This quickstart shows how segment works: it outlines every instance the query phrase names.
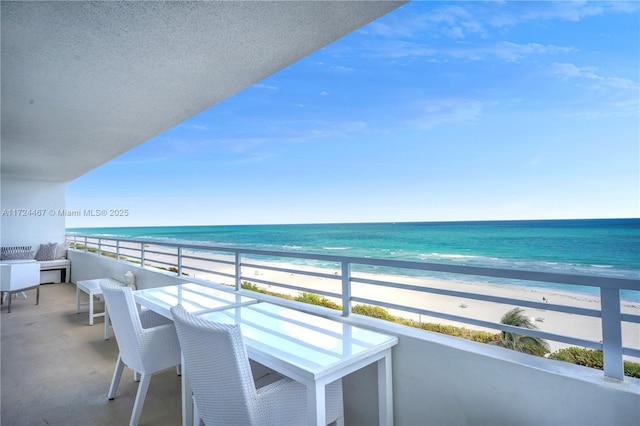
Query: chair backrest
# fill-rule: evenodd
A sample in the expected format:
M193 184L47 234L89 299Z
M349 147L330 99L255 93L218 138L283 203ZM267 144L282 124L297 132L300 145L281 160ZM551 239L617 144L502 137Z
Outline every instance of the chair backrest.
M211 322L189 313L179 304L171 309L184 360L184 366L190 379L199 414L206 425L243 425L256 424L256 391L249 362L239 326Z
M136 305L131 288L110 284L107 280L100 282L100 284L116 338L123 362L130 368L138 372L145 372L144 368L139 340L142 330L139 314Z

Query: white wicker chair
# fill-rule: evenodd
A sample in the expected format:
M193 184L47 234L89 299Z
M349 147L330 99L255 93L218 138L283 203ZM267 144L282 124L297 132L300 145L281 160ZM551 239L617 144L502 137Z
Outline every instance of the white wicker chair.
M138 312L131 288L117 286L106 283L101 283L103 294L120 352L117 361L108 395L109 400L114 399L122 374L125 365L134 371L134 377L141 377L135 400L129 425L134 426L138 424L151 377L155 373L168 368L181 365L181 352L174 325L170 320L150 311Z
M205 320L189 313L180 305L171 309L184 357L185 368L189 375L197 411L202 425L292 425L299 426L307 423L307 392L305 386L288 378L280 376L274 379L268 375L257 380L249 362L240 329L237 325L220 324ZM340 426L344 424L341 379L327 385L326 400L327 420Z

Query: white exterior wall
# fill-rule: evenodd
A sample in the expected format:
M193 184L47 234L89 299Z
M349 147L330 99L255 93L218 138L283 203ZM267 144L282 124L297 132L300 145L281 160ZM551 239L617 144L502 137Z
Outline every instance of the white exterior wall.
M496 347L437 334L423 332L421 338L402 336L394 354L393 368L395 419L398 425L436 424L459 425L580 425L621 425L640 424L640 380L626 377L623 383L605 379L602 371L567 363L539 358Z
M141 289L165 286L178 284L187 281L178 280L175 274L158 272L131 264L95 254L68 250L68 258L72 263L71 274L71 282L75 283L80 280L86 280L100 278L111 278L123 282L125 281L124 275L126 271L131 271L135 274L136 285L137 289Z
M65 183L8 179L3 178L0 186L1 190L0 207L3 213L1 217L0 240L1 246L31 245L36 253L40 244L52 242L65 242L65 217L58 212L65 209ZM40 211L42 215L38 216L36 211Z
M640 425L640 380L627 378L622 382L604 379L602 371L527 355L501 348L435 333L427 332L355 315L345 319L338 311L278 299L283 305L293 304L308 311L398 336L400 342L393 350L394 424L410 426L427 424L457 426L476 425L595 426ZM158 273L100 256L70 251L69 256L72 262L72 280L107 277L123 280L124 271L131 270L136 274L138 289L174 284L185 281L168 274ZM377 424L377 370L373 364L343 379L346 424Z

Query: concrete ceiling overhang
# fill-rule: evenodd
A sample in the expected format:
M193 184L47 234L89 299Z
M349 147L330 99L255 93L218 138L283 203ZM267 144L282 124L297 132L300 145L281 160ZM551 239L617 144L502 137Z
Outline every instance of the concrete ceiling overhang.
M131 2L43 2L1 1L1 166L2 178L30 179L59 182L69 182L130 149L394 9L405 3L400 1L323 1Z

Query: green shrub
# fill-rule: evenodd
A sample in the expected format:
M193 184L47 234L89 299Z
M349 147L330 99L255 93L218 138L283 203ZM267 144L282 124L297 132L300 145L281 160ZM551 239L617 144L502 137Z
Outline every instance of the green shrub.
M467 328L448 325L428 323L423 323L419 328L444 334L456 337L464 338L470 340L483 343L490 343L499 340L499 334L483 331L472 330Z
M241 288L247 290L256 292L268 295L285 299L290 300L296 300L292 296L285 294L268 291L260 288L255 284L244 280L241 284Z
M601 370L604 368L603 357L603 352L601 351L575 347L571 347L567 348L561 349L549 355L550 359L558 360L584 366ZM631 377L640 378L640 364L628 361L624 361L624 375Z
M624 375L631 377L638 378L640 378L640 364L628 361L624 361Z
M550 360L551 359L563 361L598 369L603 369L603 355L602 351L591 350L575 347L570 347L568 348L561 349L549 355Z
M247 290L256 292L265 294L267 292L261 289L255 284L247 281L243 281L241 284L241 288Z
M393 322L397 321L396 317L390 314L384 309L380 307L376 306L368 305L356 305L352 307L352 312L356 314L365 315L371 317Z
M295 300L301 302L325 307L337 310L342 310L341 306L329 300L325 297L310 293L304 292L294 299Z
M490 343L499 340L500 336L498 333L487 332L485 331L472 330L467 328L436 323L424 323L409 319L400 318L396 318L396 322L408 326L434 332L462 338L482 343Z
M178 274L178 268L176 267L169 267L155 266L147 264L149 266L164 270ZM182 272L183 277L184 276L188 276L188 274L184 272Z

